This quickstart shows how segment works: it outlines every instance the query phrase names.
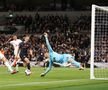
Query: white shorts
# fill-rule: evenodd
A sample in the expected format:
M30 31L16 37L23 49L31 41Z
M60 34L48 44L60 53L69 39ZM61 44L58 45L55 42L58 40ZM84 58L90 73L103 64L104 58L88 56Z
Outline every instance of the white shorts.
M15 50L14 52L14 56L17 57L19 57L19 53Z
M1 52L0 54L0 59L3 59L4 57L4 56Z

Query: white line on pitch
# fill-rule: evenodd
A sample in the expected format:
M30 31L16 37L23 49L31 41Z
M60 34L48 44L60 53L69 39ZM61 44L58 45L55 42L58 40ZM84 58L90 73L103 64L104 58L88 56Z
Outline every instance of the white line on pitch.
M69 82L74 82L84 80L88 80L86 79L80 79L76 80L67 80L55 81L43 82L33 82L25 83L13 84L9 84L0 86L0 87L4 87L17 86L23 86L32 85L36 85L41 84L39 85L46 84L56 83Z

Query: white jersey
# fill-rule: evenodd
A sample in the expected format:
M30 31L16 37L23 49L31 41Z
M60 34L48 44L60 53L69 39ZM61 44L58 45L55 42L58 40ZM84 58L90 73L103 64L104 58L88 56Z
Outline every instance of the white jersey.
M12 44L14 48L14 54L15 56L18 55L19 44L23 41L19 39L11 41L10 40L10 44Z
M0 59L3 59L4 57L4 56L0 51Z

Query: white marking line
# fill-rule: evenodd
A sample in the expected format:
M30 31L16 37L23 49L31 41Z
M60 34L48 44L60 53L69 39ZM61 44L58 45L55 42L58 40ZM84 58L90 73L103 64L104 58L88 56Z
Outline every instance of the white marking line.
M7 75L11 73L8 71L3 71L5 72L0 72L0 74L7 74ZM22 74L23 73L26 74L24 73L26 72L22 71L17 72ZM34 73L34 72L33 71L33 73Z
M41 84L39 85L47 84L56 83L69 82L74 82L83 80L87 80L85 79L79 79L77 80L67 80L55 81L42 82L33 82L25 83L13 84L9 84L0 86L0 88L3 87L8 87L13 86L11 87L16 86L23 86L32 85L36 85Z

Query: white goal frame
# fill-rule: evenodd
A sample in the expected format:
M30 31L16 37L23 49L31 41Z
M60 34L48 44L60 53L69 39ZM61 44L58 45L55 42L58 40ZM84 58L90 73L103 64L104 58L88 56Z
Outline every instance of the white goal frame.
M108 7L101 6L93 5L92 5L91 18L91 52L90 65L90 79L95 79L104 80L108 80L108 78L99 78L95 77L94 72L94 51L95 47L94 49L95 44L94 46L95 42L95 39L94 41L95 35L95 12L96 8L97 8L104 11L108 11Z

